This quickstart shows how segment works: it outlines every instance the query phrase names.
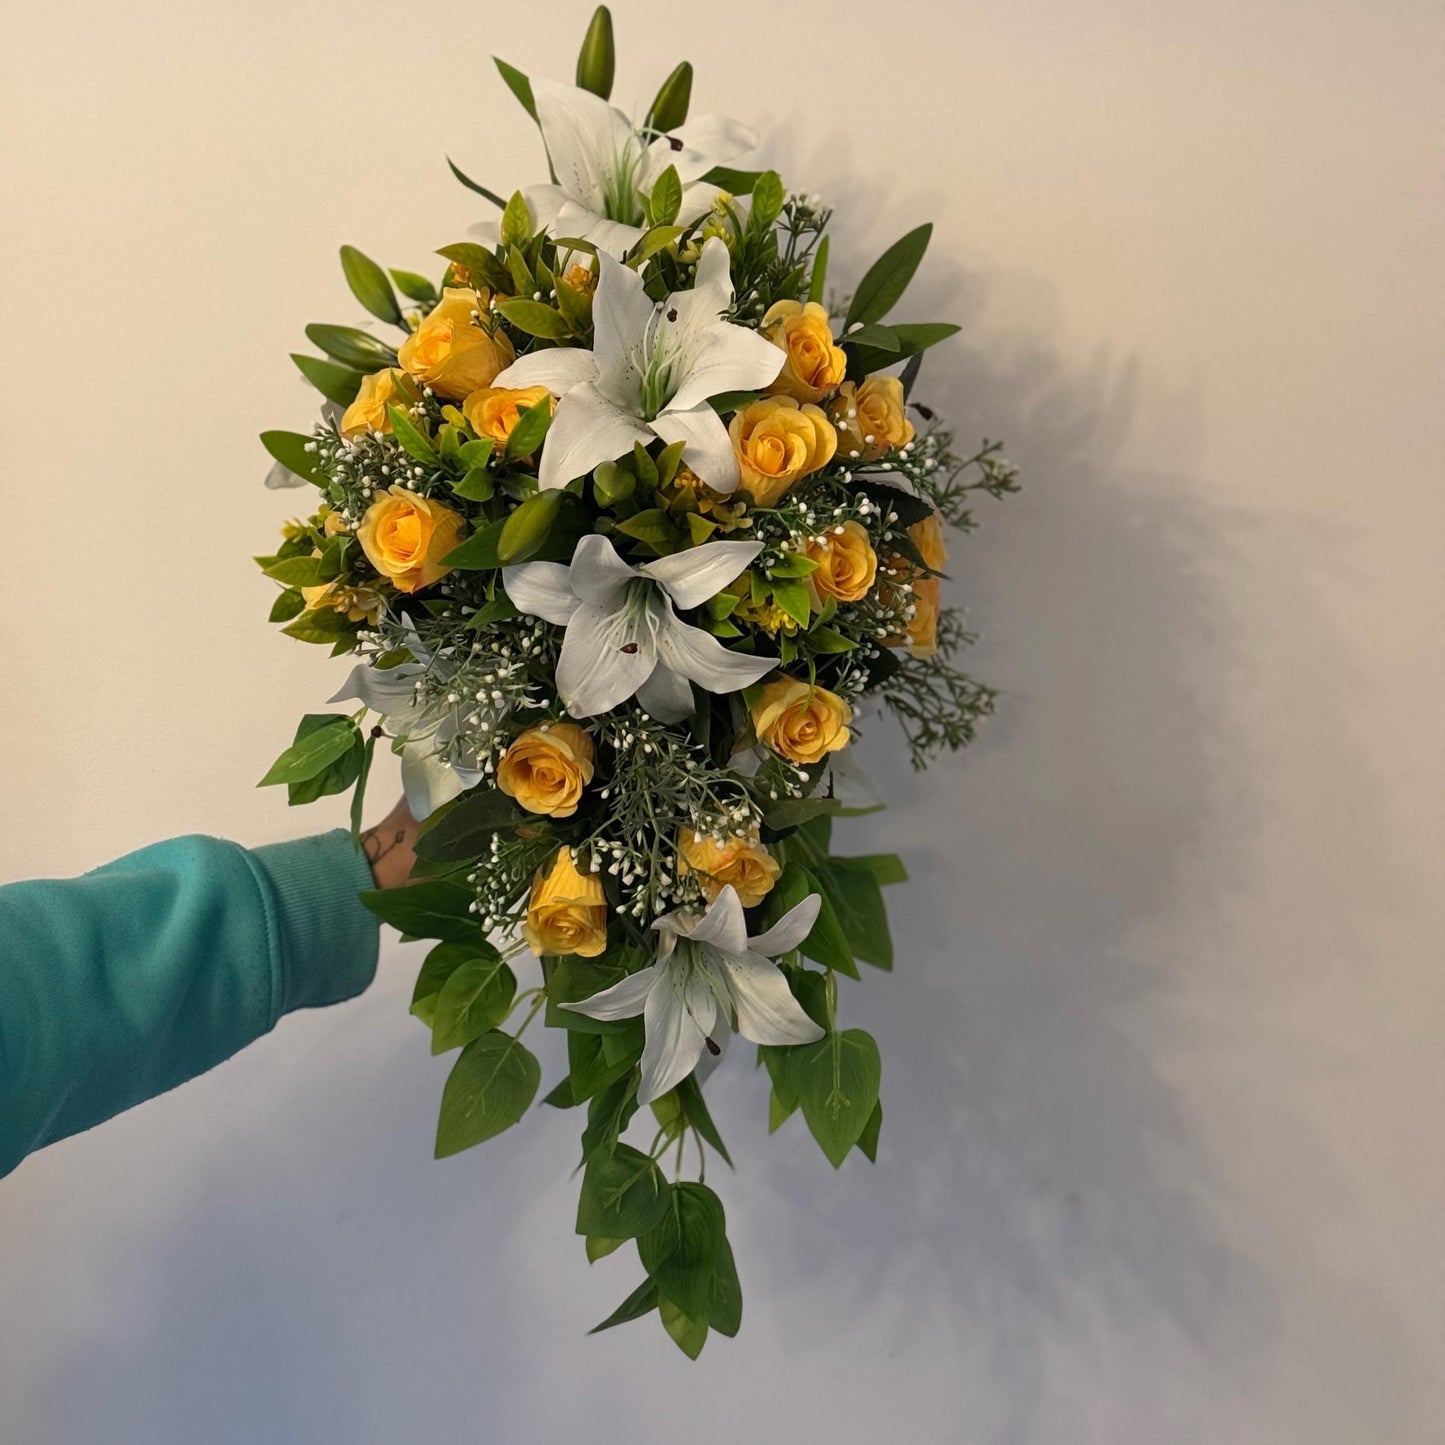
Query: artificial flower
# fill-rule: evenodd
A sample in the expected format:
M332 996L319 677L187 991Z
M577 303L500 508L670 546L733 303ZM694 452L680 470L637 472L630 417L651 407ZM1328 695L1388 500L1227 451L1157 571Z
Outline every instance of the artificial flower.
M605 951L607 944L606 930L608 909L600 878L595 874L582 875L577 868L569 846L560 846L550 865L538 870L531 890L523 932L526 943L537 956L574 954L585 957L596 957Z
M878 559L865 529L857 521L849 520L828 528L823 533L807 540L803 554L817 565L807 579L810 589L820 598L832 597L839 602L856 602L865 597L874 584L878 567Z
M874 461L891 450L898 450L912 441L916 432L905 413L905 399L901 379L890 375L877 375L858 384L845 382L828 409L838 432L839 453L850 460Z
M646 1032L637 1100L645 1105L660 1097L691 1074L720 1019L752 1042L767 1045L797 1045L821 1040L825 1032L801 1009L774 959L795 950L810 933L822 903L818 894L810 894L762 934L748 937L742 903L734 889L725 886L704 913L684 909L658 918L653 927L661 934L656 963L587 999L562 1006L601 1021L643 1015Z
M439 302L402 345L397 356L403 369L418 381L430 387L440 397L459 401L480 388L491 386L500 371L515 359L515 349L504 331L489 332L480 322L488 309L491 294L484 288L446 287Z
M664 135L640 131L627 116L591 91L542 79L532 81L537 120L556 179L554 184L530 187L524 193L536 227L559 237L587 240L604 252L620 258L645 232L645 205L655 182L669 166L674 167L682 184L682 204L676 223L686 226L708 214L719 195L717 188L701 180L709 171L752 150L757 138L745 127L724 117L702 116Z
M310 610L330 609L340 613L353 622L366 622L374 627L384 604L384 596L373 586L344 584L338 579L313 586L300 588L305 607Z
M723 320L733 296L729 254L723 242L712 239L703 249L692 288L655 303L647 296L641 275L604 254L594 307L594 349L554 347L528 353L495 378L504 387L543 386L561 398L543 446L538 481L542 489L555 489L655 438L685 444L683 459L713 490L730 494L738 485L738 468L727 429L707 399L728 391L757 389L773 379L781 363L779 351L753 330Z
M852 711L848 703L827 689L793 678L782 678L768 684L750 707L750 714L756 736L771 750L792 762L804 765L817 763L828 754L845 747L849 743Z
M907 531L925 565L934 572L941 572L947 563L947 549L941 517L936 510L927 517L909 527Z
M910 653L917 658L932 657L937 651L937 634L941 595L939 578L930 576L916 579L912 584L911 602L912 612L907 621L906 640Z
M450 570L441 560L457 546L465 521L459 513L433 499L425 498L397 484L386 489L368 508L355 532L369 562L400 591L409 593L435 583Z
M775 666L775 660L729 651L716 637L681 621L673 608L696 609L747 567L763 548L757 542L710 542L634 567L623 561L608 538L592 533L579 540L570 565L536 561L502 569L505 592L519 610L566 628L555 679L559 696L572 717L586 717L607 711L635 694L646 711L664 722L679 721L694 711L690 680L710 692L729 693L750 685Z
M800 402L818 402L839 386L846 374L847 356L834 342L827 312L819 303L782 300L773 304L762 318L761 333L785 353L786 359L770 390L793 397Z
M695 875L705 896L714 900L725 886L734 888L746 908L755 906L771 891L782 871L781 866L755 835L736 835L719 838L690 829L682 829L678 841L678 871L680 875Z
M588 733L574 723L554 722L527 728L509 744L498 763L496 773L497 787L529 812L560 818L573 817L585 787L591 782L594 772L594 745Z
M517 389L498 387L484 387L470 394L463 403L462 410L467 421L480 438L489 438L500 447L505 445L522 414L548 397L550 393L544 385Z
M735 413L727 430L738 464L741 485L760 507L775 507L796 482L826 466L836 452L837 436L825 413L815 404L801 404L790 395L760 398Z
M356 397L342 415L339 429L342 436L349 440L370 433L388 433L392 430L388 407L394 403L408 404L409 400L401 390L395 369L388 368L362 378Z

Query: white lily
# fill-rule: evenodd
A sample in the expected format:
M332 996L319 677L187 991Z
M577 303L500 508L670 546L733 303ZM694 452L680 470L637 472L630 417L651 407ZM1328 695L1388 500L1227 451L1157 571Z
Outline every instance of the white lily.
M703 914L686 909L659 918L653 926L662 936L655 964L580 1002L563 1006L599 1020L644 1016L645 1036L638 1101L645 1104L663 1095L693 1071L721 1015L744 1037L758 1044L785 1045L815 1042L825 1033L801 1008L773 959L794 950L810 932L822 903L818 894L809 895L761 935L747 937L744 912L736 891L727 885Z
M681 621L673 607L697 608L742 572L763 548L758 542L710 542L634 567L623 560L607 538L593 533L579 539L570 565L536 561L502 569L506 594L520 611L566 628L556 672L556 686L567 712L579 718L607 711L635 694L646 711L663 722L679 721L694 710L689 680L714 693L734 692L756 682L776 665L776 659L733 652L709 633Z
M557 182L524 191L535 225L557 237L584 239L619 258L644 234L644 207L654 184L670 164L675 168L684 190L678 224L689 225L712 209L720 190L701 179L710 169L738 158L756 145L756 134L737 122L718 116L701 117L664 135L641 131L619 110L589 91L548 80L535 80L532 85L539 126Z
M733 296L728 248L721 239L713 236L702 248L693 288L656 303L647 296L639 274L604 254L593 308L595 349L555 347L528 353L498 375L495 385L514 388L544 385L560 399L542 449L538 486L553 490L657 437L668 443L685 442L683 460L716 492L731 493L739 483L737 463L726 427L707 399L728 391L762 389L776 378L784 359L783 352L752 329L722 320Z

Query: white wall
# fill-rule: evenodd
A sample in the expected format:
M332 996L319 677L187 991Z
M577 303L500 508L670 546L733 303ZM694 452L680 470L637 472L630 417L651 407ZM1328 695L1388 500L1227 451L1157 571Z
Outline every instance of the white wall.
M741 1171L722 1182L747 1296L745 1332L689 1366L650 1323L588 1341L583 1335L635 1282L625 1255L589 1269L570 1230L575 1121L554 1115L445 1165L428 1157L443 1073L404 1007L418 951L393 946L367 998L297 1019L206 1079L31 1160L0 1188L0 1434L22 1444L607 1440L1345 1445L1438 1440L1445 1336L1440 671L1442 484L1439 7L1424 3L946 3L647 6L623 3L619 97L642 99L682 54L699 62L698 103L757 123L790 180L836 200L838 275L929 216L936 241L909 311L964 323L924 378L964 434L1004 435L1028 485L958 551L957 583L983 635L976 670L1008 691L1001 714L968 756L915 780L879 730L866 760L899 791L896 810L847 828L859 850L903 849L915 881L894 895L899 969L845 990L846 1012L882 1040L886 1117L879 1166L830 1171L796 1124L768 1140L764 1084L739 1051L711 1090ZM485 60L494 47L531 71L569 74L585 5L48 3L4 7L4 607L0 878L79 870L157 836L202 829L256 842L338 822L340 803L295 814L250 786L335 674L264 626L269 586L249 568L293 500L262 491L258 429L305 423L310 403L285 359L307 321L357 319L334 260L340 241L414 267L481 213L444 172L443 152L502 189L538 177L539 145Z

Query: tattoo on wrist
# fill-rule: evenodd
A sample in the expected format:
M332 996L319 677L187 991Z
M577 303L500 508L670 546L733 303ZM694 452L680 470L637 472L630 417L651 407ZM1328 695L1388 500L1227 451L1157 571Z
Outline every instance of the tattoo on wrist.
M406 832L404 828L398 829L388 838L383 832L381 827L375 827L364 832L361 836L361 843L365 856L373 868L393 851L405 844Z

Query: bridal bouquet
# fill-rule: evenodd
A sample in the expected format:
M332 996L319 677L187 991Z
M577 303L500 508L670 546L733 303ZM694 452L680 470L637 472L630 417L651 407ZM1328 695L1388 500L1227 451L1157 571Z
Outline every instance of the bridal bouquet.
M701 1086L731 1032L756 1044L771 1081L770 1131L797 1112L835 1169L854 1151L874 1159L882 1117L879 1048L865 1030L842 1026L838 979L893 966L882 888L906 878L898 856L835 856L830 821L867 795L848 759L866 708L892 711L916 767L968 742L993 696L953 664L969 634L940 597L947 527L968 528L970 493L1011 491L1014 473L991 444L964 458L933 412L911 399L923 352L958 328L893 316L930 240L927 224L907 232L846 293L827 270L829 210L769 172L733 168L755 139L733 120L689 116L691 66L678 66L639 122L608 104L615 62L606 8L593 17L572 87L497 68L540 129L550 180L503 197L452 169L500 218L439 252L447 264L436 282L342 247L341 262L355 300L391 332L317 323L305 333L323 355L293 358L327 402L311 433L265 432L274 485L315 485L319 503L259 565L282 587L270 616L288 636L361 659L336 697L356 710L308 715L265 779L298 803L352 789L355 826L375 746L389 740L422 832L417 883L364 901L408 937L433 939L411 1002L438 1052L459 1050L443 1092L435 1153L450 1156L517 1124L540 1091L540 1064L522 1040L534 1020L565 1031L569 1069L544 1102L584 1117L577 1231L592 1262L634 1242L644 1278L599 1330L657 1311L670 1338L695 1358L710 1331L737 1333L742 1299L720 1198L704 1180L708 1149L729 1160Z

